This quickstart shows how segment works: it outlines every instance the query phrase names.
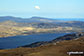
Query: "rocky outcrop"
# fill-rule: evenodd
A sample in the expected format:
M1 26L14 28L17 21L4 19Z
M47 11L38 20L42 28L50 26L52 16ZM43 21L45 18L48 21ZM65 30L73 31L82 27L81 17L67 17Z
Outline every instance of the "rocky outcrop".
M82 33L77 33L69 34L59 37L51 41L46 41L36 42L29 45L21 46L24 47L28 47L32 48L35 47L44 46L49 44L53 44L56 45L53 43L57 43L61 41L67 40L71 40L79 38L82 36L84 36L84 32L80 32Z

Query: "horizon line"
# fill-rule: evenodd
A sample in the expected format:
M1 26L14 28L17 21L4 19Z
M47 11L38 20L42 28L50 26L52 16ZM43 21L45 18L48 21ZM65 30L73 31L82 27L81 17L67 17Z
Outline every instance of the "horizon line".
M41 18L45 18L56 19L62 19L62 17L57 18L59 17L55 18L49 17L37 16L26 17L16 16L0 16L1 17L11 17L22 18L26 18L24 19L29 18L36 17ZM78 19L84 19L84 18L79 18L73 17L71 18L65 17L65 19L75 19L73 18ZM64 20L64 17L63 18Z

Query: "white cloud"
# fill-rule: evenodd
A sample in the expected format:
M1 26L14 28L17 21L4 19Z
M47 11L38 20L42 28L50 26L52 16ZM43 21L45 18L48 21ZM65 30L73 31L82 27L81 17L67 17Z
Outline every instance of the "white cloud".
M40 10L40 7L39 6L35 6L36 9Z

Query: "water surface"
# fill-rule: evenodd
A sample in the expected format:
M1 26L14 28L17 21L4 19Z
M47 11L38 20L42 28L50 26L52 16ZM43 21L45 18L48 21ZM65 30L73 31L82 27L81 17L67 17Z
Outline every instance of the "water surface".
M50 41L56 38L64 35L68 33L43 33L45 34L41 33L43 34L35 34L23 36L23 35L18 36L14 36L5 38L0 38L0 49L6 49L17 48L18 46L22 46L30 44L35 42L42 41Z

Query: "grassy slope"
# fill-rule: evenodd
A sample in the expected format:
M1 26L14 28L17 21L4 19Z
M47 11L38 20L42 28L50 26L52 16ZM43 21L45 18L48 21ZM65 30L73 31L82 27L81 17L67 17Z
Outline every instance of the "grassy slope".
M3 21L5 22L0 22L0 37L6 37L11 36L22 35L26 35L36 33L49 33L50 31L50 33L54 32L57 33L55 32L59 33L64 32L62 33L67 32L80 32L84 30L83 28L84 28L82 21L81 23L76 22L75 24L75 21L72 25L72 22L68 23L54 24L56 23L19 23L11 21ZM80 25L79 26L79 24L80 24Z
M34 48L21 48L23 47L14 49L6 50L0 50L0 56L70 56L66 54L68 53L66 52L71 51L84 51L84 37L81 37L81 38L73 40L67 41L62 41L58 43L57 42L55 46L53 43L45 46L42 46ZM82 56L84 56L83 54Z

